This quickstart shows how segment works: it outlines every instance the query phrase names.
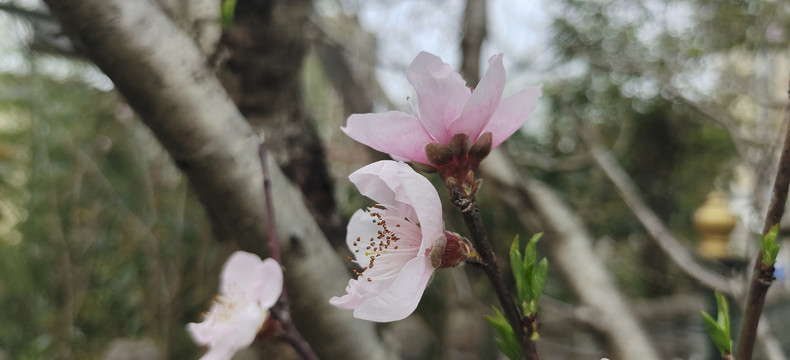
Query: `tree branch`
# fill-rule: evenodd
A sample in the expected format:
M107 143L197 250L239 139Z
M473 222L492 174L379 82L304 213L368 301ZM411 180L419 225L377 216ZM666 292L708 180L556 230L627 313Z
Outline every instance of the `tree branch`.
M605 335L607 341L614 351L613 358L646 360L659 358L655 350L624 299L620 294L601 260L595 256L591 244L591 240L579 218L559 200L552 190L536 180L524 178L515 167L499 150L495 149L481 164L480 168L489 184L493 182L497 197L512 209L524 226L535 232L543 230L549 250L550 263L561 272L567 283L582 305L589 309L595 328Z
M261 169L257 154L258 138L228 96L192 39L176 27L152 0L46 0L49 6L72 38L84 44L87 55L108 75L188 177L211 218L219 239L234 240L247 250L265 254L263 239L266 235ZM287 287L293 298L292 307L303 322L296 322L319 355L324 358L365 359L390 357L380 342L371 323L353 320L348 313L328 305L328 299L342 291L347 275L341 261L332 250L304 204L301 194L290 185L279 168L271 167L273 201L278 205L278 235L281 240Z
M643 201L636 187L611 153L603 148L592 128L588 127L582 131L590 149L591 155L600 168L614 185L627 205L649 233L651 237L679 268L706 287L728 294L732 296L737 294L740 287L737 280L728 278L711 271L700 264L692 257L687 249L679 242L656 214Z
M774 267L763 262L762 249L757 253L745 306L743 322L740 334L740 341L737 354L737 360L751 360L760 320L767 292L774 279ZM790 180L790 103L785 110L785 136L783 148L780 156L770 202L766 215L762 235L766 235L772 228L780 224L786 205ZM790 89L787 95L790 96Z

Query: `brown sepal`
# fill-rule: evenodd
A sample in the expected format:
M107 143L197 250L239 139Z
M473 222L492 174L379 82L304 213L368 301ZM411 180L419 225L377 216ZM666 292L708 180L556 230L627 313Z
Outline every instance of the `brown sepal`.
M446 145L434 142L430 142L425 147L425 152L429 162L435 166L440 167L449 163L453 161L453 151Z

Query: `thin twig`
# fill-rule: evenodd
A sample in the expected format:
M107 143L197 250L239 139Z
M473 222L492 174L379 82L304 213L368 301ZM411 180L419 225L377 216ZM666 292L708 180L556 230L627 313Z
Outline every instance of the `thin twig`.
M486 231L478 208L473 195L468 195L462 188L449 188L452 202L460 210L473 242L482 262L480 266L491 281L498 299L520 345L526 359L538 360L535 341L531 340L533 327L521 315L508 289L505 285Z
M290 310L285 283L283 283L282 291L278 302L270 309L271 317L276 320L281 324L282 334L282 338L290 344L304 360L319 360L317 356L312 350L309 345L303 338L291 319ZM258 152L262 169L263 183L267 213L266 217L268 232L268 240L269 256L280 264L282 264L274 214L274 207L271 192L271 184L267 164L267 153L265 143L263 140L259 143Z
M613 155L603 148L594 129L589 126L581 130L589 146L591 155L599 167L614 185L626 204L648 232L652 238L674 263L690 276L706 287L731 295L736 295L738 287L736 280L730 279L711 271L695 261L689 252L674 236L661 220L645 203L636 187Z
M762 261L762 249L757 254L745 307L742 327L741 329L737 360L751 360L753 352L757 331L767 292L774 279L774 266L768 266ZM790 127L787 123L790 118L790 111L786 108L786 131L783 149L780 156L770 202L766 215L762 235L767 234L771 228L779 224L784 212L788 194L788 187L790 183ZM790 91L787 92L790 98Z

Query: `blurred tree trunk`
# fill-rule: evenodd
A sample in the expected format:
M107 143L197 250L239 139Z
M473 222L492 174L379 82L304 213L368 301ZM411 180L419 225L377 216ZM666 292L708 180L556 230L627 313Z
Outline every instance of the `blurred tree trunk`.
M227 94L192 38L177 28L153 0L47 0L48 4L74 42L81 44L87 55L107 74L187 176L210 217L219 238L236 241L246 250L265 255L266 228L262 186L262 171L257 151L259 139ZM351 318L349 313L329 305L328 298L342 292L347 278L346 270L306 208L301 193L288 182L279 167L270 165L267 170L271 176L274 202L277 206L277 229L282 248L287 289L291 295L293 314L298 326L320 357L327 359L387 359L391 357L378 338L373 324Z
M333 194L333 185L328 174L323 146L312 121L302 107L302 93L300 87L300 72L304 58L307 52L308 40L305 34L312 9L312 2L307 0L238 0L233 23L223 37L221 52L226 52L219 67L219 78L241 112L255 129L262 130L266 135L265 142L285 174L300 188L315 219L331 242L344 244L344 228L337 212Z

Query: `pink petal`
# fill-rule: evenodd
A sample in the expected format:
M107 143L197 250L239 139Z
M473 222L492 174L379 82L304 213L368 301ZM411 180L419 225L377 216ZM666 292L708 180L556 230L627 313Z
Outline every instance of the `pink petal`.
M492 147L498 146L520 128L534 109L539 98L542 92L540 87L530 87L502 99L497 109L482 132L492 132Z
M426 131L418 119L405 113L396 111L371 114L354 114L348 118L346 127L340 128L351 138L374 149L391 155L391 156L427 164L428 162L424 147L430 142L434 141Z
M282 269L279 263L271 258L267 258L258 267L257 271L260 278L260 286L256 289L252 299L259 302L259 305L264 309L269 309L277 302L282 292L283 286L283 276Z
M427 131L440 143L448 143L452 134L448 133L447 129L451 122L459 116L471 93L462 77L438 57L426 52L420 52L407 69L407 78L416 90L418 100L419 116Z
M502 61L502 54L493 55L489 60L489 69L484 75L472 94L465 106L459 118L452 123L449 127L449 133L452 135L460 133L464 133L468 135L472 141L475 141L479 136L491 117L495 112L502 96L505 82L505 70Z
M423 256L419 256L407 263L403 268L391 287L375 297L360 304L353 313L354 317L366 320L380 322L387 322L400 320L411 314L416 308L434 269L427 258Z

